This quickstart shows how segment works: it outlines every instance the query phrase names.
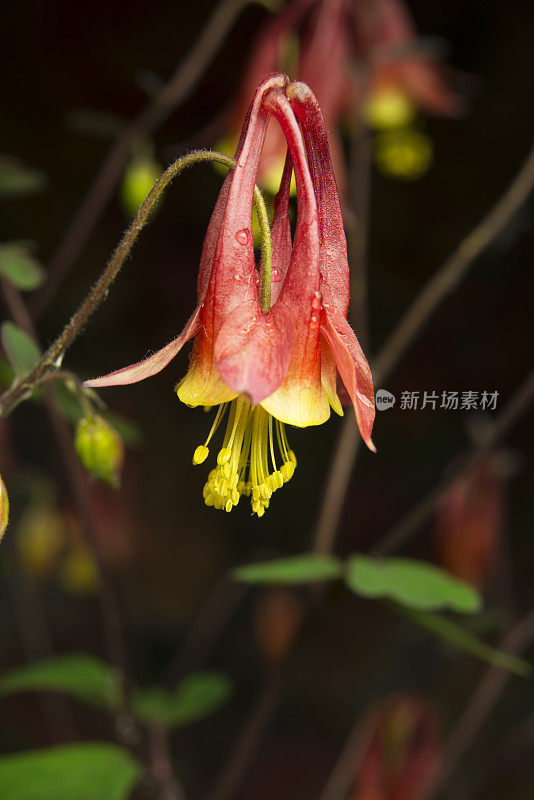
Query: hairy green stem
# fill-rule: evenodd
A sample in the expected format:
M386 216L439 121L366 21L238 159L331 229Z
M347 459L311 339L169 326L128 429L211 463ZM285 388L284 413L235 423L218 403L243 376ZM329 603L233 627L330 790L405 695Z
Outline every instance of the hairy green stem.
M107 295L110 286L116 278L160 196L170 182L185 169L198 163L213 162L220 163L229 168L235 168L236 160L217 152L206 150L192 152L178 159L165 170L155 183L118 245L102 274L93 286L86 298L33 370L13 384L0 398L0 418L7 416L18 404L31 395L34 388L41 380L45 374L60 367L65 352L86 324L89 319ZM262 309L265 313L270 308L271 262L271 248L269 222L264 202L260 190L255 186L254 193L254 203L261 231L262 272L260 299Z

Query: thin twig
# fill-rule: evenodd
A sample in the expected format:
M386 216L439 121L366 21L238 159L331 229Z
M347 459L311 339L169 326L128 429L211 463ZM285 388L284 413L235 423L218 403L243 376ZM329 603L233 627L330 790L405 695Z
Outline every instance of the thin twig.
M445 298L457 287L475 261L495 240L507 226L531 193L534 183L534 146L519 172L501 198L483 220L462 242L450 258L442 265L417 297L384 344L372 366L375 389L380 388L398 365L402 357ZM319 543L322 552L328 549L326 543L333 541L339 522L354 462L361 442L352 415L347 414L343 422L335 445L313 541Z
M289 662L286 658L275 670L269 678L238 736L237 741L233 746L231 756L221 772L217 777L212 790L208 794L208 800L229 800L238 789L269 724L282 696L286 683Z
M446 471L442 478L418 504L401 521L397 523L378 541L372 550L377 554L386 555L398 549L431 515L444 491L456 480L471 469L474 462L484 454L495 448L510 429L528 409L534 400L534 371L532 371L514 394L505 407L492 424L488 426L482 442L457 459L454 466Z
M473 263L495 240L506 228L530 195L534 184L534 146L519 172L505 192L488 214L460 244L452 255L434 275L412 304L382 347L374 363L373 373L377 386L382 385L384 380L391 374L408 348L420 333L435 311L443 301L460 283Z
M338 800L345 797L361 764L369 743L370 734L362 720L358 719L351 730L340 755L318 800Z
M154 724L149 726L149 735L150 761L152 774L161 792L158 797L158 800L185 800L185 794L183 788L176 778L172 766L172 761L169 744L169 730L159 725Z
M215 586L206 599L192 623L189 631L175 656L165 670L163 683L173 688L191 672L198 668L205 660L233 616L248 590L247 586L236 582L225 575Z
M497 667L490 667L486 671L460 718L450 734L445 746L441 767L436 771L419 800L432 800L440 794L447 784L448 780L462 759L484 724L511 677L511 673ZM521 655L534 641L534 610L531 610L513 627L503 641L500 649L508 654Z
M32 304L32 310L35 320L40 318L73 263L77 258L113 194L135 144L152 133L188 97L219 50L239 13L253 0L224 0L217 4L213 13L190 52L177 68L169 80L152 99L147 108L127 126L113 145L100 168L95 180L72 221L48 266L49 279Z

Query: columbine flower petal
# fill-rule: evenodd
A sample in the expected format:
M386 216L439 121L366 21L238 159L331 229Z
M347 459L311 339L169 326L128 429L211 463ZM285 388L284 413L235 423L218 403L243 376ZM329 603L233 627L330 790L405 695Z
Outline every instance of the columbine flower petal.
M118 385L127 385L141 381L156 374L165 368L178 353L186 342L199 332L201 325L199 317L201 309L197 308L189 320L181 334L164 347L146 359L115 371L99 378L91 379L84 382L84 386L90 388L97 388Z
M371 451L376 452L376 448L372 442L371 435L375 414L372 378L369 366L357 339L347 320L341 317L334 318L335 322L329 315L325 315L322 326L322 330L331 348L342 379L352 401L359 429L363 439Z
M294 243L289 268L278 300L270 313L275 313L284 307L292 314L293 337L290 360L285 379L278 389L261 404L278 419L301 427L323 423L330 415L330 406L321 382L319 285L320 281L319 256L320 250L316 200L306 158L306 154L301 132L286 96L280 92L271 92L266 103L279 122L286 137L293 161L297 187L298 211Z
M287 94L302 126L312 181L317 201L321 246L320 254L321 290L323 301L321 320L321 330L330 346L342 379L351 398L361 435L369 448L375 450L370 436L374 419L374 395L370 369L356 337L346 319L349 297L349 269L345 236L333 168L329 153L325 122L314 96L309 87L301 83L292 83L287 90Z

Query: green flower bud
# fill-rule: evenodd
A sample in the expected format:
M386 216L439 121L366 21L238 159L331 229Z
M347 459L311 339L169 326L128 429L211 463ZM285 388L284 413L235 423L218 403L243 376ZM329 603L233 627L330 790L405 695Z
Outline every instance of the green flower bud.
M8 524L9 510L9 500L7 492L4 484L0 476L0 539L2 538Z
M124 448L122 440L118 433L100 416L82 418L77 425L75 435L75 448L80 460L89 473L116 488L120 485L120 473L124 456Z

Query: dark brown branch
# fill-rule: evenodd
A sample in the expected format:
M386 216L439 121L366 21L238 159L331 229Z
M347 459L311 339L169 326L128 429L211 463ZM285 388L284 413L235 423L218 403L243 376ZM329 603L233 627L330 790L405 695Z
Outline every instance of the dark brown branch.
M381 349L372 366L375 389L380 388L395 369L408 348L414 341L442 302L459 284L475 261L503 231L530 195L534 184L534 146L519 172L501 198L483 220L460 244L454 253L438 270L411 305ZM351 472L360 444L360 440L353 417L347 412L342 425L333 454L324 495L314 536L315 548L320 552L328 551L337 531Z
M438 769L419 800L432 800L438 796L446 786L449 779L483 726L500 697L512 675L508 671L495 667L490 667L486 671L457 723L451 732L445 746L441 768ZM534 641L534 610L531 610L514 626L502 642L500 649L508 654L521 655Z
M447 488L462 475L468 472L475 461L498 445L505 435L528 409L534 400L534 371L532 371L514 394L503 410L488 428L481 443L457 459L454 467L448 469L443 477L403 520L397 523L381 538L373 549L376 554L386 555L398 549L432 514L440 497Z
M216 780L212 791L208 793L208 800L230 800L238 789L257 749L261 743L262 739L282 696L286 683L289 660L285 660L269 678L245 723L232 750L231 757Z

